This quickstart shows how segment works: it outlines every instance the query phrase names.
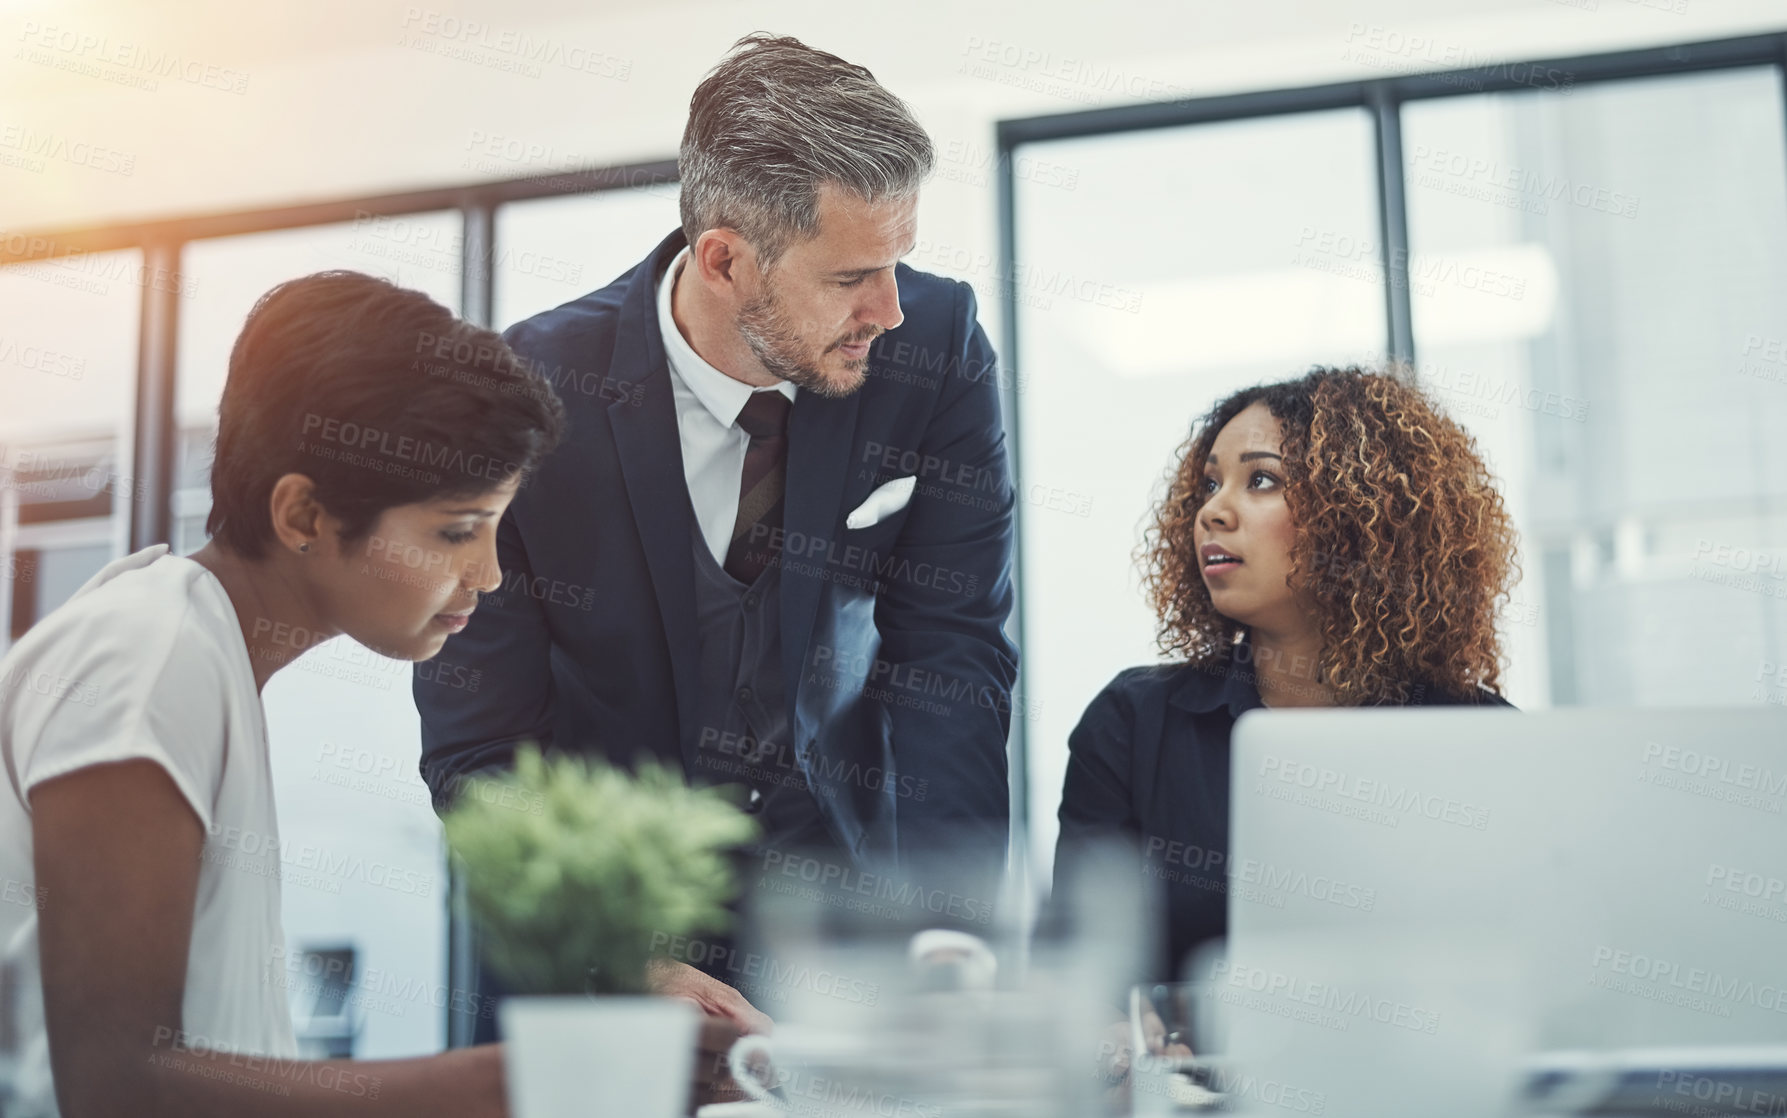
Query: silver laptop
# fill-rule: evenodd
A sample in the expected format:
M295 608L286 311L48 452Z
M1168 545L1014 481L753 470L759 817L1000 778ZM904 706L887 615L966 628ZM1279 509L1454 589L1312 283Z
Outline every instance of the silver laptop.
M1251 711L1237 723L1233 740L1229 941L1220 976L1237 1060L1271 1061L1321 1029L1331 1049L1375 1034L1416 1064L1451 1029L1455 1042L1477 1028L1477 1045L1521 1050L1528 1067L1584 1067L1641 1049L1710 1054L1732 1046L1776 1046L1787 1057L1787 712L1771 710L1450 710ZM1693 1085L1675 1106L1665 1097L1681 1086L1658 1073L1659 1108L1717 1112L1702 1088L1726 1098L1729 1084Z

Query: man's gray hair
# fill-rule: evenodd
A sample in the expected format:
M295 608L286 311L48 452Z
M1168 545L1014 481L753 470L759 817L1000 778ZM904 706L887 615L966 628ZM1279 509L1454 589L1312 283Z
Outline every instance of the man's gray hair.
M902 101L882 87L868 70L790 38L758 33L742 38L695 90L679 155L681 223L691 245L705 230L732 227L754 246L767 271L793 242L817 235L819 186L828 181L870 203L912 197L933 168L932 141Z

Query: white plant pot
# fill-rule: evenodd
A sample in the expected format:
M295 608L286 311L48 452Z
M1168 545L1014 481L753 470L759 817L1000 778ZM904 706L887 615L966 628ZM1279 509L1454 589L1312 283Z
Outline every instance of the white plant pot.
M498 1006L503 1041L507 1098L512 1118L588 1118L592 1115L613 1115L619 1118L682 1118L689 1113L690 1083L699 1018L699 1009L685 1000L654 997L597 997L573 996L505 998Z

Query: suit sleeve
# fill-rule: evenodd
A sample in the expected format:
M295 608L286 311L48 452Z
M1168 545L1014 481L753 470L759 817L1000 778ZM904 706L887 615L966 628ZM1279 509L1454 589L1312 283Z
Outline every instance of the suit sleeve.
M531 591L535 581L517 521L522 499L517 497L497 527L497 552L502 574L502 588L483 595L466 629L449 639L439 656L414 667L413 690L422 725L421 771L439 811L448 806L459 781L470 774L509 767L518 746L529 741L550 747L556 700L551 669L551 637L542 603Z
M896 542L892 576L883 583L875 609L882 657L891 672L931 682L925 693L946 696L936 701L891 704L889 708L892 748L901 772L924 782L929 794L922 800L902 800L898 820L901 852L973 847L1002 868L1008 843L1009 793L1006 747L1019 652L1003 631L1015 602L1011 576L1014 501L996 375L946 375L919 449L925 461L944 463L952 476L976 478L972 502L927 494L923 477ZM952 357L963 369L990 373L996 368L994 351L978 321L972 289L960 284Z

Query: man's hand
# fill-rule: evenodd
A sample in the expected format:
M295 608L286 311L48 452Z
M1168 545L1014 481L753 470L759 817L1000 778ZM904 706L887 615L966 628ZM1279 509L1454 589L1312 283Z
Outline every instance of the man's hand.
M659 958L648 963L646 975L647 984L652 993L662 996L687 998L701 1008L706 1015L725 1019L733 1024L740 1034L771 1034L774 1027L773 1019L756 1008L736 990L682 962Z
M693 1093L696 1106L748 1098L730 1077L728 1055L733 1044L743 1033L772 1033L774 1021L754 1007L736 990L680 961L659 958L649 962L646 974L647 986L655 995L684 998L696 1004L705 1014L699 1036L694 1073Z

